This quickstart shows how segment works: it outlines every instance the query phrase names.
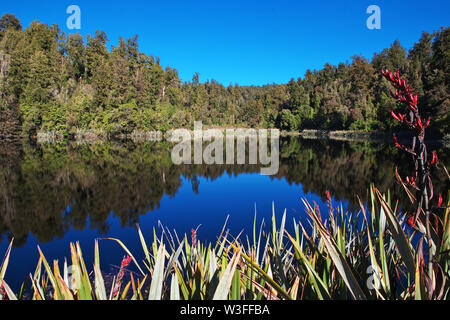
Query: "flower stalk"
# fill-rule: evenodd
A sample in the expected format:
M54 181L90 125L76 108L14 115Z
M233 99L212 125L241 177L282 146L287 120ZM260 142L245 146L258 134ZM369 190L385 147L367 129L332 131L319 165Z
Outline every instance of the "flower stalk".
M407 177L407 183L416 190L416 212L408 216L407 223L417 230L416 225L419 219L425 219L425 234L423 234L428 244L428 277L430 282L434 282L436 278L434 272L433 260L435 260L436 252L436 245L433 241L432 236L432 232L438 234L438 230L439 223L435 222L435 229L433 232L430 220L432 212L430 203L433 198L433 186L430 174L430 170L433 165L437 166L439 162L436 151L433 151L431 160L428 159L427 147L425 141L425 134L426 128L431 124L431 117L424 121L420 113L418 102L418 96L403 77L401 78L398 70L394 73L386 69L382 69L382 74L387 81L391 83L395 90L391 92L391 96L399 103L407 107L404 113L391 111L392 117L400 123L404 124L410 129L413 134L412 147L410 148L399 143L394 133L393 139L396 147L412 155L416 170L414 177ZM434 214L435 219L438 220L438 216ZM443 202L440 197L439 203Z

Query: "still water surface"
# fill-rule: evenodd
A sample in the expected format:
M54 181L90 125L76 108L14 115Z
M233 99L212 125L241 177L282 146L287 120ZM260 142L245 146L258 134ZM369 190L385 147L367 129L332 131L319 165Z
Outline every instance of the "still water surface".
M276 176L262 176L258 165L174 165L170 157L171 145L165 142L141 143L108 142L89 144L67 142L54 144L2 143L0 150L0 255L4 255L10 240L14 237L14 245L5 279L16 290L28 274L34 271L38 260L37 244L42 249L48 260L70 261L69 243L79 241L88 266L92 264L94 239L110 237L120 238L139 260L144 257L136 229L138 223L149 242L155 228L157 235L161 233L161 225L181 236L197 228L200 241L215 241L228 217L227 227L232 235L251 236L256 208L258 224L263 220L269 225L272 213L272 201L279 220L286 208L288 225L294 219L305 219L301 197L317 203L322 212L327 211L325 190L330 190L335 204L340 203L348 210L357 210L356 194L366 201L368 187L372 181L382 191L390 190L402 206L408 206L406 196L395 183L393 177L396 164L401 164L400 173L412 173L411 159L391 146L383 143L340 142L323 140L304 140L300 138L283 138L280 142L280 170ZM125 253L114 241L100 240L101 267L107 272L113 272ZM446 192L450 187L447 181L435 176L435 192ZM440 148L440 160L449 167L449 149Z

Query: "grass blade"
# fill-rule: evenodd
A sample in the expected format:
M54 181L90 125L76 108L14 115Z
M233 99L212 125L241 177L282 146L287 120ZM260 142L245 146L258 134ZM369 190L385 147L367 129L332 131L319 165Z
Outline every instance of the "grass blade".
M179 285L178 281L178 277L174 274L172 274L171 281L170 300L176 300L174 301L181 300L180 293Z
M415 278L416 269L414 256L408 240L398 220L390 207L386 202L384 198L379 191L379 190L372 186L373 187L382 206L387 219L388 226L396 245L399 252L411 276Z
M9 300L18 300L17 297L10 288L5 281L1 282L0 283L2 284L3 288L5 291Z
M139 270L142 274L142 275L146 275L145 274L140 267L138 263L132 254L128 249L123 243L123 242L118 239L112 238L105 238L108 240L112 240L118 243L124 250L132 259L135 264Z
M1 266L0 271L0 282L1 284L3 280L6 272L6 270L8 266L11 250L13 242L13 240L11 240L11 241L8 248Z
M303 198L303 201L306 206L306 211L312 219L318 230L330 255L333 262L350 292L353 298L359 300L365 300L366 297L354 275L348 263L343 255L337 246L334 240L319 218L316 213L307 202Z
M165 252L165 246L161 243L157 254L154 268L152 276L149 294L148 299L151 300L161 300L162 290L164 279L164 274Z
M238 249L234 254L230 262L224 272L220 280L213 297L213 300L227 300L228 295L233 279L235 271L241 255L241 249Z

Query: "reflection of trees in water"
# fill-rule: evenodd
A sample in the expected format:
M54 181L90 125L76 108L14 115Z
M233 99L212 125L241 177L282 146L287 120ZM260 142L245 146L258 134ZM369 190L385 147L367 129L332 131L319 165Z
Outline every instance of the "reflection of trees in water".
M282 150L289 150L289 154L282 154L283 160L280 167L278 177L285 177L289 183L302 183L304 192L310 192L321 195L325 201L325 191L329 190L338 200L347 199L354 205L357 195L366 200L366 191L369 186L370 182L374 182L382 191L392 187L394 168L393 164L396 157L396 152L385 145L379 144L352 144L345 142L325 142L316 140L302 141L303 142L293 141L287 147L281 146Z
M353 143L337 141L311 140L291 139L291 141L284 141L281 145L281 155L282 159L279 172L277 177L284 178L290 183L302 184L303 191L318 194L326 201L325 191L329 190L338 200L348 200L351 209L359 209L357 195L365 202L369 199L368 188L372 182L383 192L390 191L393 199L399 201L400 207L408 209L410 205L407 195L401 187L395 181L395 168L397 164L399 173L403 178L414 172L408 155L389 145L377 143ZM432 171L433 182L436 184L435 189L436 194L442 193L445 197L450 186L444 175ZM443 149L439 157L444 164L449 164L448 149Z
M283 141L280 147L282 160L277 177L286 179L290 183L302 184L303 191L318 194L326 201L325 191L329 190L338 200L348 200L351 208L358 208L357 195L365 202L369 199L368 191L371 181L383 192L390 191L393 195L393 199L399 200L400 207L409 208L409 201L406 194L394 180L396 164L400 175L404 177L415 170L411 167L409 156L389 145L377 143L353 143L338 141L310 140L292 139L288 141ZM444 176L432 171L433 180L436 184L436 192L445 195L450 186ZM441 159L445 165L449 162L447 148L441 152Z
M28 144L21 145L3 144L0 149L0 233L14 236L16 247L24 244L30 232L42 243L50 241L55 237L62 237L70 227L81 230L87 227L99 229L101 233L108 231L107 219L112 213L120 219L122 225L135 225L141 215L158 207L163 195L174 197L181 186L183 175L191 184L194 192L199 193L199 176L213 180L226 173L230 176L236 176L242 173L259 173L259 165L173 165L170 158L170 145L165 143L122 144L111 142L100 144L89 145L63 144L32 146ZM405 195L393 184L394 162L411 163L394 149L383 145L355 143L331 142L315 140L287 139L281 141L281 159L279 172L274 178L285 178L289 183L302 184L304 192L311 192L324 196L327 188L339 199L346 199L354 203L356 194L367 200L366 190L372 181L382 190L390 189L400 196L401 203L408 203ZM443 181L435 187L441 190L448 187ZM405 168L400 168L402 172L412 172ZM448 162L444 154L441 159Z
M21 152L21 148L14 143L8 142L3 142L0 146L0 225L0 234L14 234L14 231L21 228L15 223L16 213L15 209L16 205L15 188L19 182L20 164ZM10 233L8 226L12 226L13 228Z
M26 145L23 148L23 158L15 160L18 166L9 168L3 165L7 158L2 157L2 175L6 175L9 180L8 190L2 187L2 199L0 227L2 233L10 232L16 239L16 244L24 243L29 232L34 233L40 242L48 242L55 237L62 237L69 227L82 230L88 226L107 232L106 221L112 211L121 221L122 225L131 225L138 221L138 216L156 208L164 194L174 196L181 184L180 175L170 164L170 155L162 146L138 145L132 147L109 144L93 145L76 147L63 145L42 146L36 149ZM4 210L5 203L15 203L12 213ZM70 212L65 211L70 204ZM165 182L161 181L165 174Z

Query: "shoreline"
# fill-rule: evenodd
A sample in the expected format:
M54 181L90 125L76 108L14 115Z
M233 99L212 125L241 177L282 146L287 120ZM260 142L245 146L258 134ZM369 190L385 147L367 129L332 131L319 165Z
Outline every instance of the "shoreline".
M158 130L154 131L148 130L137 130L130 134L113 134L100 131L87 130L82 133L72 134L66 135L62 133L52 131L48 132L39 132L36 136L28 137L21 135L0 135L0 142L13 142L25 139L37 140L40 143L51 143L65 140L74 141L115 141L152 142L171 141L170 137L172 130L162 131ZM280 137L297 137L309 140L326 140L356 142L393 142L393 134L397 135L399 141L408 141L412 136L408 131L395 131L391 132L373 131L369 132L365 131L347 130L324 130L307 129L300 131L290 131L280 130ZM450 138L446 136L442 138L432 136L426 140L428 143L441 145L446 148L450 148ZM240 127L205 127L202 130L217 129L225 134L226 130L251 129ZM270 130L275 128L251 128L255 130L264 129ZM192 129L186 129L192 132Z
M407 141L413 137L410 132L404 131L392 131L387 132L377 131L368 132L364 131L346 130L338 130L334 131L322 130L313 130L310 129L299 132L282 132L282 135L287 136L300 137L304 139L312 139L341 141L356 142L393 142L393 134L396 134L399 141ZM433 144L441 144L450 149L450 139L438 138L432 135L431 138L426 139L426 142Z

